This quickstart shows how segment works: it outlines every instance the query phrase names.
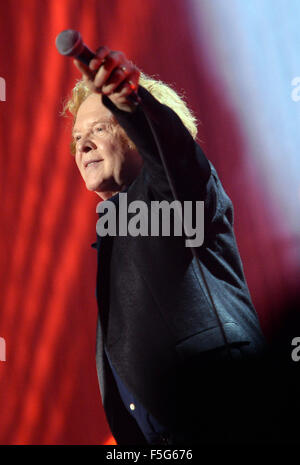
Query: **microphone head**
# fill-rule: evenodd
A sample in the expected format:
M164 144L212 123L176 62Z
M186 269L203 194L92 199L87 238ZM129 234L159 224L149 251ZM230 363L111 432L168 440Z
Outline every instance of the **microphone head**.
M79 32L74 30L69 29L61 32L56 38L56 47L59 53L66 56L77 56L83 46L82 38Z

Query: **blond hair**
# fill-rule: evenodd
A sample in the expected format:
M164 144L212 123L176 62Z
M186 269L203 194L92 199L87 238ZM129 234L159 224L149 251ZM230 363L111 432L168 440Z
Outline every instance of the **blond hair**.
M139 84L147 90L161 103L171 108L175 112L195 140L197 136L197 120L185 102L183 96L178 94L172 87L160 80L158 80L143 73L140 73ZM83 80L79 80L73 88L71 96L64 105L62 113L64 116L68 110L73 116L73 124L74 124L79 107L83 102L92 92ZM71 146L71 152L74 153L74 142L72 139Z

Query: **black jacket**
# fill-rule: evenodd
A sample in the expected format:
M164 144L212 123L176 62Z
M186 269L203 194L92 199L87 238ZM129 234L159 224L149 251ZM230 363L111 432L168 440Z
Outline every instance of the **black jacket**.
M100 238L97 234L98 265L97 282L97 296L99 311L96 358L98 375L103 404L111 430L119 444L143 443L143 437L122 403L103 352L104 341L117 372L132 393L162 424L168 425L172 443L183 443L192 438L196 441L228 440L239 433L238 421L243 421L240 410L251 414L256 401L249 402L249 393L252 389L252 376L245 378L245 363L254 363L264 351L264 342L256 312L252 304L234 234L232 203L224 190L214 167L174 112L160 103L141 86L139 92L158 134L180 200L203 200L205 204L205 237L203 245L197 249L208 284L225 331L232 348L231 355L224 349L224 339L196 264L182 237L141 237L121 236ZM105 95L102 102L110 109L137 147L144 161L142 171L127 190L128 202L142 200L148 203L154 200L173 200L168 182L145 118L140 108L133 113L120 112ZM232 403L243 402L241 392L248 398L247 402L232 410ZM233 418L233 429L228 427L228 418ZM237 381L240 385L236 396L234 392ZM246 361L237 364L231 359ZM113 200L118 204L118 196Z

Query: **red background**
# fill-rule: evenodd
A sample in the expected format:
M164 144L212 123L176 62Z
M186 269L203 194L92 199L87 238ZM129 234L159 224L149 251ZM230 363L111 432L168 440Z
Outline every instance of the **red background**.
M0 75L6 79L6 102L0 102L1 186L1 227L0 336L6 339L6 362L0 362L0 444L103 444L112 441L101 404L95 369L95 330L97 307L95 298L96 252L89 246L95 240L96 208L98 197L86 191L69 151L70 123L59 115L63 101L79 76L71 61L58 55L54 44L56 35L62 30L70 28L80 30L86 43L94 50L101 44L122 50L146 72L174 84L177 90L185 89L188 102L201 122L199 136L206 154L215 166L235 208L235 230L249 287L266 336L270 338L281 323L295 290L295 267L285 254L286 248L269 232L275 229L278 220L275 207L265 191L259 171L245 163L245 141L237 118L228 100L211 77L200 42L196 43L184 0L115 0L111 1L81 0L9 0L1 4L0 29L1 61Z

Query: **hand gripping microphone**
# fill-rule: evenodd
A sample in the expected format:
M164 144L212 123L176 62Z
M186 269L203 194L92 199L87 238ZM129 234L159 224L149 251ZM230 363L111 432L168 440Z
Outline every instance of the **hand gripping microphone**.
M92 51L85 45L79 32L74 30L69 29L63 31L57 36L55 41L58 52L64 56L67 56L75 58L80 61L85 65L89 66L90 61L94 58L96 58L96 54ZM140 104L140 99L135 90L126 98L136 105Z

